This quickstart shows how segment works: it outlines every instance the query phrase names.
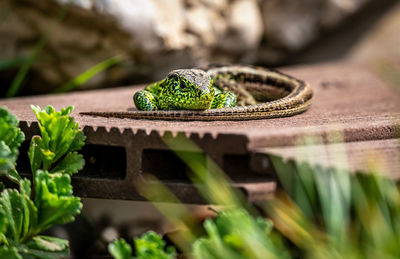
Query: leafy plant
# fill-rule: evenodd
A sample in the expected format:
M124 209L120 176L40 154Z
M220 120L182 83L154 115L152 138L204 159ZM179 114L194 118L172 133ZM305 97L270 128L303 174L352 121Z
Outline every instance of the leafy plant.
M372 166L370 172L350 172L346 169L311 166L305 163L288 162L277 156L271 157L282 187L274 199L258 204L270 221L253 217L254 209L243 201L231 188L227 177L223 176L219 168L209 159L190 141L178 137L166 139L166 143L190 168L189 176L208 202L224 206L215 219L207 219L204 223L205 234L199 236L181 217L188 217L187 212L182 204L174 207L174 211L170 211L159 204L153 203L176 226L183 226L182 236L187 242L177 239L175 243L188 257L197 259L210 258L371 258L400 258L400 192L396 182L381 174ZM146 177L149 184L137 186L143 196L150 200L158 200L162 198L177 202L176 197L164 186L153 177ZM192 152L181 152L188 149Z
M63 224L73 221L80 212L82 205L78 197L73 196L70 176L82 168L84 164L83 157L76 152L84 146L85 136L78 128L78 124L69 115L74 107L69 107L56 112L50 105L43 110L36 106L32 106L38 120L41 136L36 136L32 138L28 154L31 166L33 179L33 190L29 180L21 178L15 169L15 163L18 153L18 148L24 139L24 135L18 127L18 120L4 108L0 108L0 137L1 173L18 185L18 189L4 189L0 195L0 258L56 258L65 257L68 253L68 241L53 237L37 235L55 224Z
M223 210L214 220L208 219L204 222L204 226L207 236L198 238L193 245L193 256L198 259L229 258L245 259L246 258L272 258L276 257L277 244L275 246L270 237L270 233L272 229L272 222L261 217L257 218L252 217L245 209L241 208ZM281 253L280 258L288 257L285 253Z
M117 239L108 245L108 249L111 255L116 259L128 259L132 258L132 249L130 245L123 239Z
M140 259L173 259L176 255L176 251L175 247L171 246L166 246L165 242L159 235L152 231L148 231L139 238L134 238L135 256L133 258ZM132 258L132 247L123 239L118 239L109 244L109 251L115 259L128 259Z
M242 194L233 188L227 177L217 165L210 159L194 143L183 137L165 137L164 141L190 168L188 175L205 199L211 204L217 204L223 206L215 219L208 219L203 223L205 234L198 231L195 222L183 204L175 204L174 209L169 210L159 203L153 203L177 228L182 230L173 242L187 255L196 259L212 258L235 258L239 259L250 258L288 258L289 254L283 245L279 236L271 233L272 222L262 217L252 216L258 214L256 210L246 202ZM146 176L146 184L141 183L136 186L141 194L149 200L157 201L161 199L176 202L180 202L174 195L153 176ZM190 152L183 152L183 150L190 150Z
M277 230L294 244L304 258L398 258L400 254L400 192L395 182L388 178L375 172L364 173L358 172L351 174L346 170L342 170L331 168L327 169L319 166L311 166L305 163L291 165L276 157L272 160L277 168L290 167L292 175L292 185L268 206L267 213L271 216ZM290 179L282 179L283 182Z
M18 155L18 149L25 137L21 130L18 127L18 120L4 108L0 107L0 175L5 175L11 170L15 169L15 163L17 159Z
M32 172L36 172L40 168L47 170L51 173L66 173L70 175L76 173L83 167L84 163L83 156L75 152L83 147L85 139L83 132L78 129L79 124L75 122L73 118L68 115L73 111L73 107L62 108L59 112L56 112L53 107L47 106L43 111L37 106L32 106L32 108L35 113L39 123L39 127L42 137L38 136L33 137L31 143L29 150L29 155Z

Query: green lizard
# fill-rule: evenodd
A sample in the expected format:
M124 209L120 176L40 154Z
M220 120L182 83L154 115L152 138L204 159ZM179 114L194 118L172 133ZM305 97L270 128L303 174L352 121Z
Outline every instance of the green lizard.
M177 120L244 120L261 119L291 116L307 110L311 105L313 97L313 92L310 86L303 81L275 70L258 67L234 65L230 66L215 66L204 69L182 69L171 71L164 80L149 85L144 89L135 93L133 99L138 110L107 112L98 111L82 112L81 114L86 115L121 118L144 119Z
M181 69L170 72L166 78L161 81L149 85L143 90L139 91L134 94L134 102L137 108L144 111L163 110L197 110L202 109L234 107L236 104L236 95L229 91L223 92L213 84L213 80L206 71L198 69Z

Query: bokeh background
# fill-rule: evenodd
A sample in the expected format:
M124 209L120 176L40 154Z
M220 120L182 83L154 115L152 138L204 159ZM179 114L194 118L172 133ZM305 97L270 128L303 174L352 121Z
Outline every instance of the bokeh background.
M127 85L153 81L161 78L173 68L189 68L210 63L238 63L268 66L283 66L319 62L328 62L342 59L369 64L381 74L391 80L400 81L391 71L400 70L400 39L398 35L400 30L400 5L394 0L245 0L46 0L1 0L0 5L0 70L1 96L25 95Z

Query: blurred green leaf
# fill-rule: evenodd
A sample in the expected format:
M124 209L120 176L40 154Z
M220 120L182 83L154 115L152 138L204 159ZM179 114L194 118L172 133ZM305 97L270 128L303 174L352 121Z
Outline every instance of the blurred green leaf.
M111 255L116 259L128 259L132 258L132 249L130 245L123 239L116 239L108 245L108 250Z
M135 249L135 254L137 259L174 259L176 255L176 251L174 247L170 246L166 246L165 242L158 234L153 231L148 231L140 237L134 239Z
M134 238L135 250L135 259L174 259L176 255L176 251L175 247L171 246L166 246L165 242L158 234L153 231L149 231L138 238ZM116 259L128 259L132 258L132 249L130 245L123 239L117 239L108 245L108 250L112 256Z
M68 92L73 90L77 87L83 84L90 79L99 73L123 61L123 58L120 56L115 56L95 65L79 75L70 81L69 81L65 83L54 91L54 93L59 93Z
M0 140L0 175L3 174L5 175L8 171L9 170L15 167L16 156L10 149L6 144L4 141Z
M2 174L8 176L9 173L14 175L14 171L9 171L15 168L15 163L19 154L18 149L21 144L24 140L24 135L19 128L19 122L17 118L9 112L6 108L0 107L0 175ZM16 180L14 178L10 180Z
M3 70L15 67L18 67L29 61L29 58L23 57L15 58L13 58L0 60L0 70Z
M303 164L297 164L291 173L295 180L294 186L297 185L303 191L295 192L291 189L286 190L294 202L285 198L279 197L269 204L269 214L272 218L278 231L294 243L305 258L398 258L400 254L400 192L395 182L383 176L368 172L350 174L347 170L328 168ZM288 163L280 159L276 158L272 160L275 168L285 168L278 163ZM296 177L301 174L306 174L310 184L300 184L304 176ZM303 207L301 200L314 200L308 207ZM310 207L313 213L307 213ZM313 191L305 190L314 187ZM313 197L297 197L304 196L315 196Z
M9 247L2 245L4 246L0 246L0 258L9 259L23 259L21 255L19 255L17 248L13 247Z
M152 175L144 174L145 181L135 182L135 186L141 195L150 201L154 201L153 204L159 211L167 217L170 223L178 228L186 229L184 231L180 231L179 238L177 235L175 241L181 250L189 252L191 243L196 239L194 232L200 232L200 230L196 220L193 216L190 211L185 205L180 203L179 199L162 183ZM175 204L173 209L164 202L155 202L160 200Z
M245 206L246 202L243 194L236 189L232 188L229 178L224 173L218 165L209 157L205 153L202 149L198 147L195 143L181 135L179 135L175 138L168 136L164 136L163 140L170 149L174 151L179 158L190 168L188 175L192 182L196 183L196 187L201 193L204 198L211 204Z
M62 239L48 236L38 235L29 240L24 246L24 247L28 248L25 253L40 258L50 259L53 258L63 258L67 257L69 245L67 240Z
M270 239L269 235L272 229L272 223L266 219L260 218L253 218L244 208L231 208L219 212L217 217L213 220L209 219L204 222L204 226L207 236L199 238L193 245L193 254L196 259L221 258L256 259L257 258L287 258L289 255Z

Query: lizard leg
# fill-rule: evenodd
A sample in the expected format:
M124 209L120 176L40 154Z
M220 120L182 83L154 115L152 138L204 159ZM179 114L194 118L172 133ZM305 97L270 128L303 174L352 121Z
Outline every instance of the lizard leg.
M134 103L138 110L147 111L149 111L158 110L157 101L157 99L155 95L154 95L150 92L146 90L143 90L136 92L133 97Z
M211 108L223 108L234 107L236 104L237 99L235 94L231 92L223 92L215 95L212 103Z

